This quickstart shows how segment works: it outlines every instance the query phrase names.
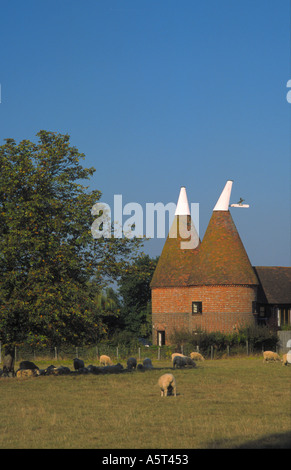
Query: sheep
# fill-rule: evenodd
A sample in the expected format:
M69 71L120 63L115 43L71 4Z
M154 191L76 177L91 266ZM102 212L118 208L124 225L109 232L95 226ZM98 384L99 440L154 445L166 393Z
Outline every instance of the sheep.
M78 369L78 373L81 374L89 374L90 372L87 367L81 367Z
M100 370L102 370L98 367L91 364L88 367L87 365L87 370L91 373L96 374L100 373Z
M191 352L190 355L191 359L195 360L199 360L204 361L205 359L200 353L196 352Z
M179 368L185 367L186 364L185 357L181 356L175 356L173 359L173 367L174 369L178 367Z
M180 353L173 353L171 356L172 362L176 356L182 357L186 357L182 354Z
M143 365L145 369L152 369L153 367L152 363L150 358L145 358L143 361Z
M185 356L187 357L185 357L186 365L188 365L192 367L196 367L196 364L194 360L190 357Z
M19 378L35 377L40 375L40 373L38 369L18 369L16 373L16 377Z
M173 368L182 368L188 365L194 367L196 367L196 363L190 357L184 356L175 356L173 362Z
M56 369L56 375L69 375L71 371L69 367L63 366L61 366Z
M129 370L136 369L137 365L137 362L135 358L132 357L127 360L127 369Z
M56 375L56 373L55 373L57 369L54 365L51 365L47 367L44 372L44 375Z
M119 363L115 365L111 365L105 366L101 368L100 369L98 373L105 374L110 373L108 374L115 373L121 373L123 370L123 366Z
M40 375L52 375L56 376L61 375L68 375L72 372L71 371L68 367L64 366L61 366L57 368L53 365L50 365L47 369L43 371L39 371L40 373Z
M34 362L27 361L23 361L19 364L19 368L22 369L31 369L31 370L35 369L39 369L40 368L33 363Z
M158 381L158 384L160 388L161 392L161 396L167 397L165 396L170 395L173 393L176 398L176 382L174 376L168 373L161 376Z
M281 361L280 357L277 353L270 351L265 351L263 354L263 362L270 361Z
M104 366L112 365L112 361L110 357L106 355L101 355L100 358L100 364Z
M288 354L287 353L283 355L282 362L283 364L281 365L285 366L283 365L287 366L289 362L287 356Z
M76 358L75 358L73 363L74 365L74 369L77 370L78 370L85 367L84 365L84 361L80 359Z

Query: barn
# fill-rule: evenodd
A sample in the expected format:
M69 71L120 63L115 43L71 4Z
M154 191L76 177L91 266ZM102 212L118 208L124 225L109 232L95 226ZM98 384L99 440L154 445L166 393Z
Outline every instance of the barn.
M209 223L202 241L199 238L192 222L185 187L181 188L173 223L166 240L151 282L153 343L161 345L169 344L172 333L180 329L191 331L199 329L210 331L233 332L236 328L259 323L267 323L276 317L277 322L291 324L291 280L290 276L291 268L256 268L252 266L231 215L229 208L230 196L233 182L228 180L213 210ZM189 242L191 248L184 242Z

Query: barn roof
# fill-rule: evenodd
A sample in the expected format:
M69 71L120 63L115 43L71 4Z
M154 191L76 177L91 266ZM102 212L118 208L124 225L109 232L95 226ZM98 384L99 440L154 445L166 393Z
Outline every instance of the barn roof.
M260 283L259 290L259 299L262 303L277 304L291 304L291 267L261 267L254 267L254 271L255 271Z

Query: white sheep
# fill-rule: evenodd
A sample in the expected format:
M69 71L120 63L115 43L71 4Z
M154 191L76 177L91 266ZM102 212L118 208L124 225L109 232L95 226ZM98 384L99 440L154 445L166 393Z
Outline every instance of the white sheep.
M287 358L287 354L288 353L284 354L282 360L283 364L281 365L288 365L289 362Z
M22 378L35 377L40 375L40 373L39 369L19 369L16 373L16 377L18 378Z
M265 351L263 354L263 362L270 361L281 361L280 357L277 353L270 351Z
M112 362L110 357L105 355L101 355L100 358L100 364L105 366L112 365Z
M195 360L199 360L204 361L205 359L200 353L196 352L191 352L190 355L191 359Z
M176 382L174 376L168 373L161 376L158 381L158 384L160 388L161 392L161 396L167 396L169 393L169 396L172 392L176 398Z

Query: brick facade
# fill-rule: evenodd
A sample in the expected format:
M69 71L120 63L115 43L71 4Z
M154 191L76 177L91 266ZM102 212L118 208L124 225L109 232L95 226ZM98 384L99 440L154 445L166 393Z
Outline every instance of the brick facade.
M157 345L157 331L164 331L165 340L165 344L169 344L171 335L175 329L185 329L191 331L198 329L202 329L206 331L219 331L227 333L231 332L237 327L254 323L254 316L252 312L253 304L256 300L257 294L257 287L245 285L213 285L209 286L197 286L162 288L152 288L152 312L153 334L153 343ZM202 302L202 314L192 314L192 302Z

